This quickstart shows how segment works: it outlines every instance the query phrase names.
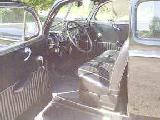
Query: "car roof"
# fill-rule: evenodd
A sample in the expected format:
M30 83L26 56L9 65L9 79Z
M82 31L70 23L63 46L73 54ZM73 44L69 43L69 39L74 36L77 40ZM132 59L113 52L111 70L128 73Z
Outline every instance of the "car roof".
M0 2L18 2L18 0L0 0Z
M16 0L0 0L0 6L14 6L21 7L25 5L24 3Z

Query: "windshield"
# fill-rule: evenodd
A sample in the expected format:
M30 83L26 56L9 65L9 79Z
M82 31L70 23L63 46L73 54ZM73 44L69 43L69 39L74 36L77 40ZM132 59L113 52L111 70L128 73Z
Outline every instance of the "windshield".
M71 20L82 19L86 19L88 16L90 12L93 7L93 2L89 0L83 0L82 3L82 5L80 6L76 5L78 4L74 2L75 3L71 3L67 5L62 7L58 13L56 17L57 18L63 18L67 20Z
M77 2L74 2L66 5L61 8L58 12L52 24L51 32L52 30L56 31L60 30L63 26L64 21L79 20L86 20L88 17L93 8L94 4L94 2L89 0L83 0L82 3L82 5L80 6L77 5Z

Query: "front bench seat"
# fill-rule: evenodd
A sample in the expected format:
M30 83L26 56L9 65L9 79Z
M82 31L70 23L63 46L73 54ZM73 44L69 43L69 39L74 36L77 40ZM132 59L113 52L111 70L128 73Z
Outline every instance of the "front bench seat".
M128 57L128 41L126 41L120 50L121 51L114 50L110 50L106 51L99 56L92 60L88 62L83 65L78 69L78 73L80 81L80 86L79 93L81 101L82 101L89 105L90 106L94 107L98 107L107 109L115 111L117 105L120 88L120 82L121 82L124 71L127 65Z

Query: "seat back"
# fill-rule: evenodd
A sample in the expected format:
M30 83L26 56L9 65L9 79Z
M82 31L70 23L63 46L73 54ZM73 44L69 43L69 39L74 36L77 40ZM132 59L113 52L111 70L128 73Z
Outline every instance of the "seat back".
M115 64L111 74L110 82L110 86L109 87L110 91L115 92L119 92L120 88L120 85L119 85L126 67L128 59L128 50L129 42L127 39L124 44L120 50L117 60L116 59Z

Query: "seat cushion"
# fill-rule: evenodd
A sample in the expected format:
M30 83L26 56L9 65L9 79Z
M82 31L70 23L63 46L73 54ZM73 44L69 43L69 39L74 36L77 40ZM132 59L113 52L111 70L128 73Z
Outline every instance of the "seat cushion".
M95 92L93 93L101 94L105 94L108 90L108 89L110 82L110 78L114 64L118 56L119 52L120 51L113 50L110 50L106 51L99 56L92 60L86 63L78 69L78 74L80 78L80 89L84 91Z
M127 40L121 48L120 51L112 50L105 51L104 53L92 60L86 63L81 67L80 67L78 72L80 80L80 89L79 93L81 101L83 101L87 104L93 107L105 108L106 109L113 110L113 111L117 110L119 97L120 93L120 88L121 84L120 83L123 77L124 71L126 67L128 58L128 42Z
M79 84L80 86L79 90L81 91L85 91L98 94L98 95L102 95L107 93L109 90L109 86L108 88L109 82L108 85L106 81L105 85L100 81L98 76L97 76L93 74L87 74L89 75L83 74L85 75L81 77L79 82L81 83Z

